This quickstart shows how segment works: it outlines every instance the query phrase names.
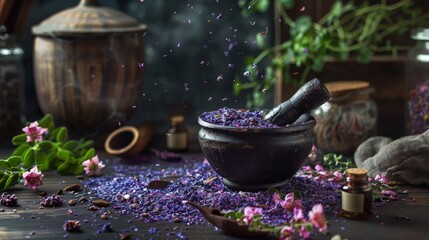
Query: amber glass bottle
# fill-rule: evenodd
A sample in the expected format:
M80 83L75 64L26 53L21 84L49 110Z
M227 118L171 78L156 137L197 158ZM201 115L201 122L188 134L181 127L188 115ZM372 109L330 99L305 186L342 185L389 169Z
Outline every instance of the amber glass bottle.
M372 202L372 190L371 186L368 182L367 170L358 168L351 168L347 170L347 181L342 187L341 197L342 201L342 206L340 214L342 216L351 219L360 220L367 219L371 217Z
M171 117L171 126L167 133L166 134L166 145L168 150L173 151L184 151L188 150L189 143L189 139L188 135L189 135L184 123L184 118L181 114L176 116Z

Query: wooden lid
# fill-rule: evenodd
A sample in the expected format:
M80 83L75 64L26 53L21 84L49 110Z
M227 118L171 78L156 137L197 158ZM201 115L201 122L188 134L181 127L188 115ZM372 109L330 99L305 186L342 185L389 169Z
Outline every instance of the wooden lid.
M95 35L117 33L137 32L146 30L147 26L138 22L136 19L122 12L109 8L100 6L96 0L81 0L79 5L59 12L46 19L32 28L33 34L38 36L57 37L79 37L91 35Z
M365 81L336 81L334 82L329 82L325 83L325 85L331 95L332 96L336 96L341 95L347 93L351 91L359 90L368 88L369 87L369 83Z

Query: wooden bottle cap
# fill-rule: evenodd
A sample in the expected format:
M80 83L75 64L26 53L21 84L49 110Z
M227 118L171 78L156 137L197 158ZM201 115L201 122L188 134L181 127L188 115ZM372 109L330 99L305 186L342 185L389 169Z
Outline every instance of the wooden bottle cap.
M348 176L352 178L355 177L360 177L367 176L368 172L368 170L367 169L359 168L350 168L346 170Z
M177 115L172 117L171 116L171 121L172 125L175 125L183 123L184 121L185 120L183 115Z

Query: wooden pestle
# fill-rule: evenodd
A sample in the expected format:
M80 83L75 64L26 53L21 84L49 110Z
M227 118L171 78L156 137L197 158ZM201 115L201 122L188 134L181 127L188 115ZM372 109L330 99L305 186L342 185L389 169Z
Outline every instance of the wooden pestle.
M264 119L265 120L271 123L276 124L279 126L283 126L294 123L301 115L309 111L318 107L324 103L329 100L330 96L329 92L323 83L319 79L315 78L315 79L309 81L302 86L290 99L285 101L278 105L267 113Z

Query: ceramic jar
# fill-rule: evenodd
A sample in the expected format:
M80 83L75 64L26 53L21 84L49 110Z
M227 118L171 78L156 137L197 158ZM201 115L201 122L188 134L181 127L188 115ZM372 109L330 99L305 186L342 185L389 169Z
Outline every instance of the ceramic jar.
M376 134L378 113L376 104L371 98L371 93L375 90L370 87L368 82L360 81L340 81L336 82L330 82L325 84L331 95L330 100L313 111L312 114L315 118L317 123L314 129L316 138L316 146L324 152L330 152L350 154L364 141L368 138Z
M0 37L0 133L0 142L10 142L11 138L15 135L22 133L21 128L24 121L23 107L24 91L23 87L24 81L24 75L22 63L23 50L12 35L5 34Z
M36 92L39 104L44 113L51 113L56 121L69 127L71 133L82 136L93 135L109 131L116 128L132 114L140 95L143 77L144 46L143 37L147 26L139 23L133 18L115 10L100 6L96 0L81 0L78 6L56 13L31 29L35 36L34 47L34 72Z
M408 52L408 56L405 67L406 77L405 75L407 105L406 106L406 134L419 134L429 129L429 28L412 29L411 38L415 40L416 42L415 46Z

